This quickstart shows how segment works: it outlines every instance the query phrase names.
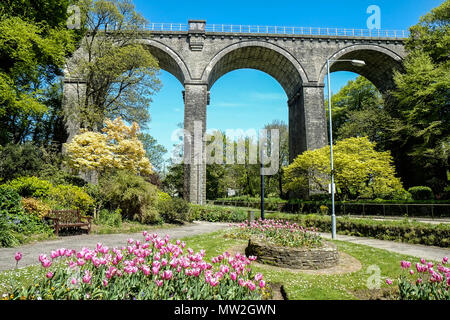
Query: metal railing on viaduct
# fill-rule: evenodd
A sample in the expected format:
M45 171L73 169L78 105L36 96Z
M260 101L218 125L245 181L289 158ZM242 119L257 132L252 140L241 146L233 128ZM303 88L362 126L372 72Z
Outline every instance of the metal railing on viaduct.
M219 24L206 24L204 31L209 32L223 33L266 34L289 35L333 36L346 37L379 38L386 38L403 39L409 37L409 31L403 30L360 29L344 28L316 27L300 27L278 26L241 25ZM189 31L189 24L177 23L150 23L143 26L144 30L152 31L185 32Z

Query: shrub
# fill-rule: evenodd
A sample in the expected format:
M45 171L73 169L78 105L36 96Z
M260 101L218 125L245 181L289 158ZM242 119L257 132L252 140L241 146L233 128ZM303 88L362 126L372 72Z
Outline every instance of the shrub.
M21 205L21 198L20 196L14 188L8 185L0 185L0 211L5 211L12 214L21 212L22 208Z
M148 182L142 177L126 171L116 171L114 173L101 177L99 182L100 186L100 196L104 199L106 207L112 210L120 208L124 217L130 219L141 221L148 221L150 217L155 215L154 211L149 209L156 208L157 200L157 188Z
M244 222L247 218L247 211L237 208L223 207L204 205L200 205L190 204L191 214L191 220L200 220L212 222Z
M19 244L19 242L15 237L12 231L9 226L8 222L6 218L3 214L0 213L0 247L11 247Z
M106 209L102 209L99 213L97 218L95 222L98 224L105 225L112 227L120 227L122 223L122 219L121 210L119 209L114 210L116 211L110 211Z
M51 204L56 207L60 207L64 209L79 209L81 212L86 213L90 212L91 209L94 204L94 200L81 188L76 186L66 185L58 185L51 188L48 195L48 198Z
M0 146L0 181L6 181L10 179L14 179L21 176L33 175L40 171L47 162L49 162L48 155L43 148L40 148L28 142L23 144L9 144L3 147Z
M189 300L260 300L270 292L261 273L253 274L251 264L256 258L243 256L238 253L233 256L226 252L208 261L204 259L205 251L195 252L191 249L185 249L186 243L179 241L171 243L168 236L163 238L143 232L145 241L129 239L126 247L110 249L99 243L94 250L84 248L80 251L61 249L52 251L50 260L45 254L40 255L42 270L37 279L27 286L16 286L6 295L7 299L66 300ZM67 265L73 266L67 269Z
M29 214L34 215L41 219L48 215L51 210L50 206L41 201L37 199L31 198L22 198L21 205L25 212Z
M433 192L431 188L426 186L416 186L408 189L408 192L413 196L411 197L415 200L430 200L434 199L434 197Z
M34 176L29 177L20 177L9 182L8 184L16 190L20 196L25 197L44 198L48 196L50 190L53 186L52 183L46 180L42 180Z
M159 213L157 209L152 207L148 207L143 213L143 214L140 219L140 222L144 224L161 224L164 222Z
M158 192L158 196L157 207L159 213L164 221L168 223L180 222L181 221L191 221L189 213L190 207L188 202L183 199L179 198L172 198L167 194L163 192Z
M52 234L52 230L38 215L26 213L22 207L22 200L19 194L15 190L14 188L8 185L0 185L0 245L6 247L13 246L25 242L32 234L44 234L46 238Z

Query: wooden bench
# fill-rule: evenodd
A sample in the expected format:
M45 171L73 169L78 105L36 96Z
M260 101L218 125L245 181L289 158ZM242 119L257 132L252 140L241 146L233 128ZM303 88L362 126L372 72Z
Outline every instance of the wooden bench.
M86 216L81 215L80 211L78 210L52 210L46 218L53 221L56 236L60 235L59 234L59 230L65 228L70 228L87 227L88 235L91 230L91 223L92 217Z

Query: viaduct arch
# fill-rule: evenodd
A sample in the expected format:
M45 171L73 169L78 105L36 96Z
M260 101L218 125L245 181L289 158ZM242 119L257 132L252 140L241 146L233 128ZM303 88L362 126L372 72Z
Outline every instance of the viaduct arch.
M190 135L185 137L185 155L185 180L184 184L186 201L201 204L206 202L206 162L196 160L205 158L205 141L195 140L194 131L200 122L202 136L206 130L206 110L209 103L209 90L221 76L236 69L249 68L260 70L270 75L278 81L286 93L289 112L289 145L290 161L303 152L322 147L328 144L327 124L324 103L324 79L326 75L326 59L340 60L345 59L365 60L366 65L360 69L347 62L335 62L330 65L331 71L349 71L357 73L367 78L383 93L394 87L393 78L394 70L402 70L402 61L406 54L404 47L404 38L360 35L338 35L322 34L289 34L282 32L254 33L231 29L227 32L206 31L207 27L205 20L190 20L187 26L165 31L144 31L140 40L159 62L160 68L174 75L184 87L183 95L184 105L184 128ZM76 109L77 94L84 80L71 74L71 66L78 64L76 54L65 68L64 91L64 105L66 109L70 108L73 114ZM70 139L77 131L78 124L75 117L67 117L66 122Z

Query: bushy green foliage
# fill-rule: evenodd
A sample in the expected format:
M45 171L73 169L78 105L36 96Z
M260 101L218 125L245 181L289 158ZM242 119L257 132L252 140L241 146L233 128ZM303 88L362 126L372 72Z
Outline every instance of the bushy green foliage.
M81 188L77 186L67 185L58 185L54 186L50 181L44 180L34 176L30 177L21 177L10 181L7 185L16 191L21 197L31 197L36 198L48 203L54 209L79 209L84 213L89 213L94 204L94 200Z
M141 221L141 222L158 221L158 215L155 209L157 202L157 188L148 182L142 177L126 171L117 171L104 176L99 180L100 190L100 195L104 200L105 207L111 210L120 209L124 218Z
M6 185L0 185L0 246L12 246L26 241L26 237L36 234L44 234L49 237L52 233L52 228L38 215L30 214L24 211L21 202L21 197L13 187Z
M334 175L336 187L336 196L342 200L349 200L363 198L379 198L390 199L406 197L402 184L399 178L395 176L395 170L390 152L379 152L375 150L375 143L370 142L367 137L358 137L337 141L334 147ZM299 194L304 194L311 189L328 193L328 186L330 182L330 148L326 146L315 150L309 150L298 156L285 170L286 189Z
M21 198L20 196L15 189L10 186L6 185L0 185L0 211L6 211L10 213L17 213L21 211Z
M48 196L50 191L53 186L52 183L46 180L42 180L37 177L33 176L27 177L20 177L9 182L8 185L12 187L19 195L23 197L27 197L44 198Z
M99 211L98 217L95 221L95 223L112 227L120 227L122 223L122 219L121 210L119 209L114 210L116 211L110 211L106 209L103 209Z
M241 222L246 220L248 216L246 211L241 209L235 208L223 207L204 205L199 205L191 204L191 216L192 220L200 220L212 222Z
M190 219L189 211L190 209L189 203L183 199L179 198L171 198L167 193L159 192L158 193L157 210L164 221L168 223L174 223L185 221L189 221Z
M0 181L6 182L6 181L17 178L21 176L30 176L43 169L43 168L47 162L47 155L43 148L40 148L29 142L22 144L8 144L4 146L0 146Z
M430 200L434 199L434 197L433 192L431 188L426 186L416 186L408 189L408 192L413 196L411 197L415 200Z
M48 194L48 198L50 203L55 207L59 207L62 209L80 209L81 213L86 213L90 212L94 204L94 200L81 188L76 186L68 185L58 185L51 188Z

